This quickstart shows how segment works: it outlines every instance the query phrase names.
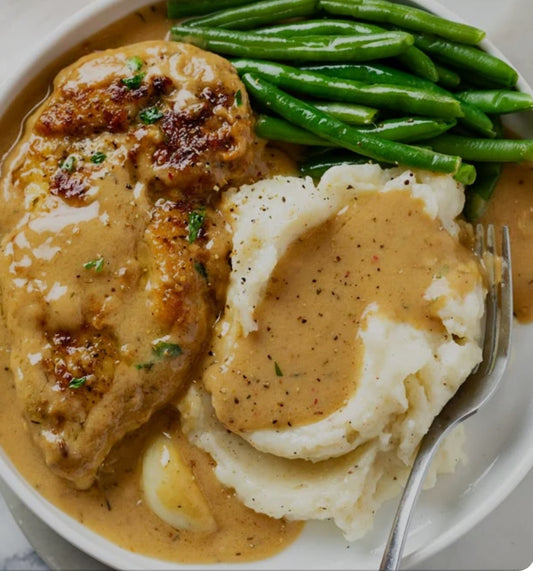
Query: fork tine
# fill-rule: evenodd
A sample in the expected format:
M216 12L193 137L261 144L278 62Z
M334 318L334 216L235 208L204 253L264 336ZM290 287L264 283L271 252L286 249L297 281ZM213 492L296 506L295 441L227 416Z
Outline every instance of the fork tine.
M489 225L486 230L482 224L478 224L476 228L476 238L475 251L483 263L485 268L488 281L488 290L486 296L484 322L483 332L481 341L482 345L482 360L475 372L477 376L484 376L490 373L494 365L498 338L498 326L497 322L498 310L498 302L496 272L495 263L495 233L493 225Z
M485 265L488 281L488 288L485 308L484 329L482 343L482 361L475 373L478 378L492 374L496 377L502 374L509 353L513 318L512 299L512 279L510 241L509 231L507 227L502 227L502 240L501 253L498 258L496 243L496 233L493 225L489 225L486 230L479 224L476 230L476 253L478 243L483 251L482 259Z
M495 228L493 224L489 224L487 227L487 234L486 239L487 243L486 248L488 253L492 255L496 255L496 243Z
M475 240L475 244L474 249L475 253L479 259L482 259L485 249L485 236L484 227L482 224L478 223L476 226Z
M513 317L512 266L511 258L510 235L508 227L504 226L502 229L502 251L501 255L502 259L500 277L500 321L499 334L498 357L507 358L510 348Z
M498 262L496 250L496 246L495 229L493 224L488 224L486 231L486 251L485 262L489 279L489 289L487 293L487 323L486 328L488 327L490 331L490 337L489 335L490 344L486 344L487 354L483 356L488 362L488 371L492 370L495 358L498 340L498 281L497 270Z

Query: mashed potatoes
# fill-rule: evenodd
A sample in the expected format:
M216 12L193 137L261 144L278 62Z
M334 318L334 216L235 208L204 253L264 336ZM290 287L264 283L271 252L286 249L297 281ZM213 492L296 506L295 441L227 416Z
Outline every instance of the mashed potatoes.
M233 231L232 273L225 312L218 325L203 379L192 388L180 405L184 431L192 442L209 453L216 462L216 475L223 484L232 488L247 506L276 518L303 519L333 519L349 541L360 537L371 525L373 514L383 500L395 494L405 479L417 447L433 419L480 360L479 338L484 296L481 271L472 253L459 242L456 218L463 206L463 189L451 177L366 165L336 167L327 172L316 187L310 179L280 177L243 187L226 196L225 204ZM460 432L443 447L432 471L451 471L461 455Z
M391 442L387 447L375 439L340 457L317 463L300 460L291 460L260 452L240 437L227 431L216 419L208 394L195 385L179 405L182 416L182 426L192 443L208 452L216 463L215 473L220 482L229 488L233 488L243 503L250 508L273 517L291 520L333 520L349 542L359 539L371 528L375 512L383 502L399 493L408 475L408 466L399 459ZM426 481L426 487L434 486L436 473L453 472L457 463L462 459L463 430L460 426L442 445L432 465ZM418 390L411 395L413 406L423 406L424 398Z

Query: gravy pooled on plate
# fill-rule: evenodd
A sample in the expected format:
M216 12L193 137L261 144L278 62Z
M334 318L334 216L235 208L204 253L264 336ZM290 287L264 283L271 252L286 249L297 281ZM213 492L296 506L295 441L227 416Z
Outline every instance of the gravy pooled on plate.
M487 211L483 217L482 222L491 222L498 226L508 225L510 230L513 271L514 314L520 323L528 323L533 321L533 163L509 164L504 166L502 177L489 204Z

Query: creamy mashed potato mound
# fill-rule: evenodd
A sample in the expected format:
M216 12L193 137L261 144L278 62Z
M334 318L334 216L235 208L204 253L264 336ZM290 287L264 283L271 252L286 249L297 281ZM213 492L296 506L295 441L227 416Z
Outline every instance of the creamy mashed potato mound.
M353 330L365 346L361 371L354 365L353 375L358 387L341 406L325 417L298 426L270 427L257 430L236 430L226 421L226 427L237 432L259 450L285 457L319 461L346 453L372 438L380 437L386 443L396 434L404 434L400 447L404 461L408 459L427 428L427 420L435 416L480 359L479 326L483 310L483 289L481 279L474 279L467 290L455 288L448 278L453 272L441 275L438 260L434 260L436 270L424 295L435 302L427 306L434 319L442 322L443 327L435 332L421 329L415 324L400 322L383 312L375 301L365 307L360 326ZM382 169L377 165L362 165L330 168L316 188L311 180L280 177L240 188L226 198L234 232L231 282L228 290L226 310L218 329L218 339L213 348L216 358L205 376L206 385L218 400L233 398L228 372L234 360L237 341L258 328L254 312L263 299L273 269L291 243L332 216L342 217L351 203L364 193L407 192L406 199L421 200L427 217L436 219L456 241L459 229L455 221L463 206L463 189L451 177L420 172L405 172L400 169ZM424 422L418 422L423 410L410 408L404 382L411 377L427 394ZM457 271L475 273L475 278L481 278L468 258ZM391 430L385 427L399 415L404 417Z
M385 499L395 495L404 483L420 440L437 414L481 359L479 340L484 301L482 273L471 251L460 244L456 218L463 208L464 188L449 176L369 165L332 167L316 186L311 179L277 177L227 193L224 204L233 232L232 270L225 311L219 322L202 383L196 382L180 404L183 429L192 442L209 453L216 462L216 475L223 484L234 489L245 505L273 517L299 520L332 518L348 540L360 538L371 526L374 512ZM462 457L462 431L457 431L441 449L427 483L432 486L437 472L451 472ZM327 405L323 405L323 384L340 391ZM310 289L321 299L314 315ZM307 266L315 267L316 273L306 273ZM336 281L322 283L331 274ZM261 349L274 352L263 357Z

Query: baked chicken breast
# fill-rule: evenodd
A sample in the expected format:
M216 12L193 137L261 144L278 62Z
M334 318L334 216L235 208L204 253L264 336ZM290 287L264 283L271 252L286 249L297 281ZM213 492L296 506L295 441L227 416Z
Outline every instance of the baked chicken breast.
M81 489L91 486L108 452L124 435L142 425L158 409L174 398L190 375L204 347L217 314L228 273L229 242L222 217L217 210L217 197L224 188L253 180L255 147L251 111L245 89L228 61L189 45L161 41L143 43L89 55L59 73L50 96L27 123L25 133L10 159L2 183L4 237L0 265L3 308L12 339L11 362L17 390L27 422L51 469Z

